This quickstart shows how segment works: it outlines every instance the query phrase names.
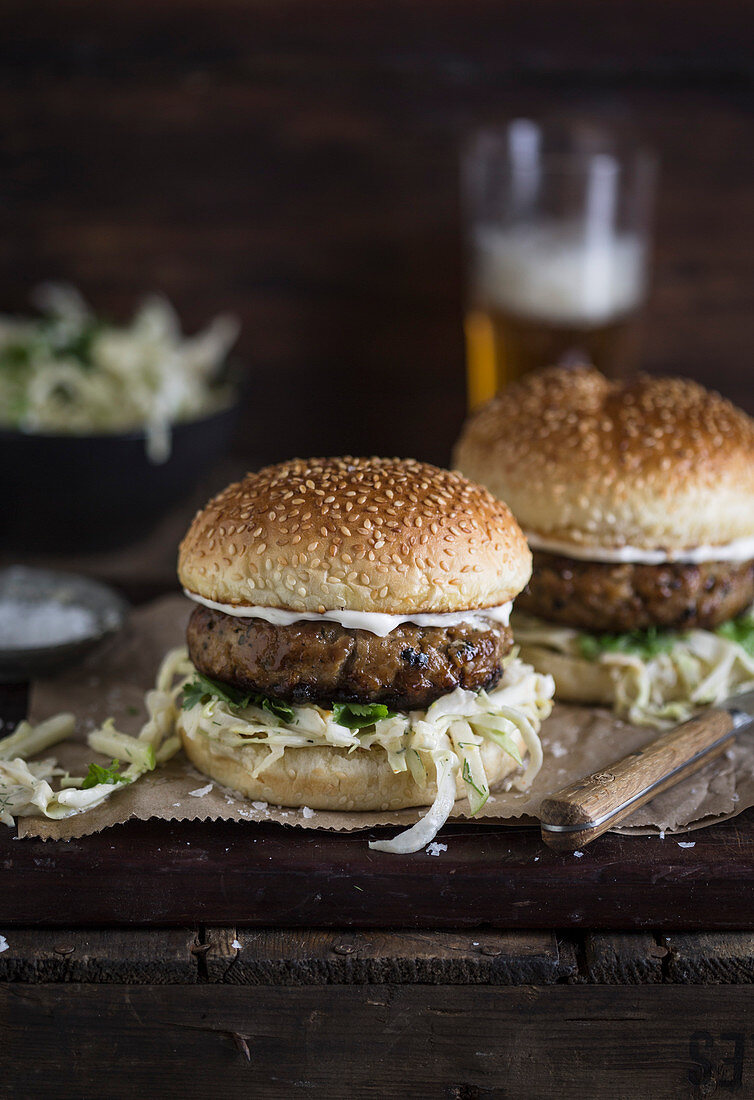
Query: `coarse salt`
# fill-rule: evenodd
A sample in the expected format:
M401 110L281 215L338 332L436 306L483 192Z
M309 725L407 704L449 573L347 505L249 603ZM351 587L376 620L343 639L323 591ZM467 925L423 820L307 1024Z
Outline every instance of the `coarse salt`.
M438 856L443 852L448 850L447 844L434 841L426 847L426 853L431 856Z
M98 622L94 612L82 607L51 602L29 601L14 599L5 599L0 604L0 649L28 649L48 647L82 640L98 633Z
M213 785L214 784L210 783L205 786L191 791L189 793L190 796L199 798L207 795L213 789Z

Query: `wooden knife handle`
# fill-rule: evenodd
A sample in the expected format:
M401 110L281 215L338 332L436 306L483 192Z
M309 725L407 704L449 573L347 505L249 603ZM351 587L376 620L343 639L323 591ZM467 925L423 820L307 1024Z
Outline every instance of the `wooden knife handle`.
M562 851L578 850L624 819L656 795L692 774L727 749L735 732L736 722L727 710L712 710L685 723L605 769L584 778L543 800L540 809L543 839L552 848Z

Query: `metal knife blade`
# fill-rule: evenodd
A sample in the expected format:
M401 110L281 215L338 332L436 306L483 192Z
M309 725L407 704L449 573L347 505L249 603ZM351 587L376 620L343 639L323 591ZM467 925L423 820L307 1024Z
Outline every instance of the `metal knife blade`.
M724 707L730 713L735 725L736 729L742 729L754 722L754 690L742 694L734 697L732 697L725 702Z

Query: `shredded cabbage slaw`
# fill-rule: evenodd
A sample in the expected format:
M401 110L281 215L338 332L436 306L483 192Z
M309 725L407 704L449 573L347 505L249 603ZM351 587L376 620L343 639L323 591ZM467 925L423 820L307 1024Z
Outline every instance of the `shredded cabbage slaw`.
M87 778L71 776L59 766L53 757L32 761L28 759L73 735L75 722L72 714L58 714L35 727L27 722L21 722L14 733L0 741L0 822L12 827L15 818L36 815L55 820L67 818L100 805L122 786L132 783L173 756L180 747L180 739L175 731L178 709L176 700L179 690L172 688L174 662L167 658L162 664L155 689L146 694L148 717L137 738L116 730L110 718L86 739L92 750L129 764L116 780L84 786ZM51 784L57 780L57 791Z
M275 715L258 706L234 707L215 695L183 712L182 723L188 737L215 740L231 757L248 745L265 745L269 750L251 773L256 779L287 750L318 745L344 749L351 752L382 748L394 773L409 771L419 789L435 786L436 797L421 821L390 841L371 842L372 849L396 853L414 852L428 845L448 818L456 798L456 776L462 776L473 817L487 801L490 791L480 749L486 740L494 743L511 756L517 765L523 766L516 735L522 736L529 762L508 784L526 790L541 767L542 753L538 730L552 708L553 678L538 673L515 656L507 661L501 685L492 691L476 693L459 688L431 704L426 711L402 712L355 731L337 723L331 710L315 705L293 706L291 719ZM185 672L184 685L195 671L185 649L173 653L175 672Z
M229 400L229 390L214 384L238 333L238 322L230 316L219 316L205 330L192 337L183 337L178 317L167 300L156 295L145 300L129 325L117 327L96 317L77 291L66 284L44 284L35 291L34 301L43 315L39 318L0 317L0 424L25 432L86 434L146 430L148 456L154 464L166 461L170 453L170 426L176 422L198 418L223 406Z
M754 655L725 632L694 629L670 637L673 643L662 651L644 657L638 653L603 650L590 658L585 656L584 634L578 630L549 623L532 616L515 613L512 622L515 638L526 656L528 646L543 646L557 653L582 660L592 660L608 669L615 688L615 712L636 725L666 728L684 721L701 709L721 703L735 695L754 688ZM748 612L754 628L754 608Z

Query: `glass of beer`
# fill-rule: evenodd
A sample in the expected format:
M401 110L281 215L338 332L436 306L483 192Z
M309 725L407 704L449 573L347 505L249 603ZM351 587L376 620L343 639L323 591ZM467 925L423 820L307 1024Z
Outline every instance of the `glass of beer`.
M654 158L637 144L589 124L543 124L519 118L503 128L478 131L463 157L463 188L469 273L465 323L469 405L471 409L528 371L558 363L589 362L609 376L623 376L636 369L639 353L639 320L647 290L650 221L655 175Z

